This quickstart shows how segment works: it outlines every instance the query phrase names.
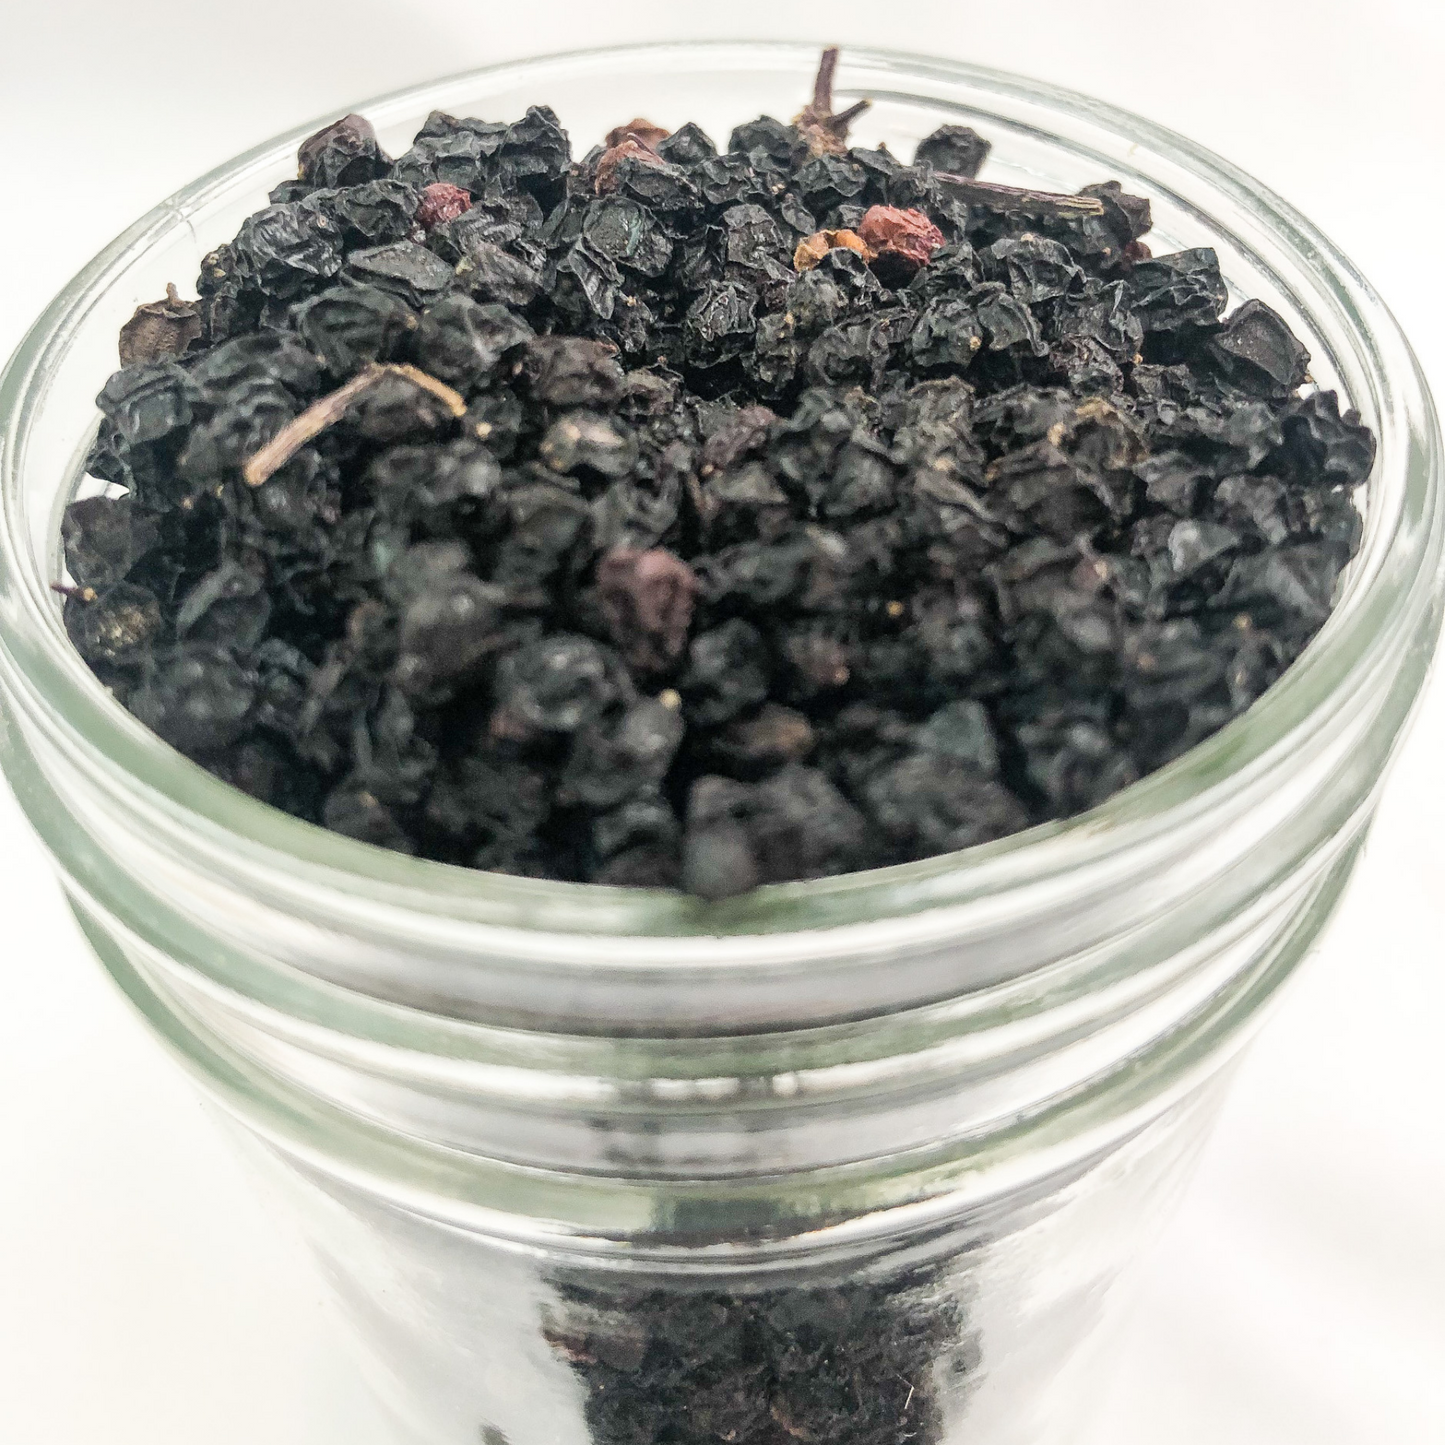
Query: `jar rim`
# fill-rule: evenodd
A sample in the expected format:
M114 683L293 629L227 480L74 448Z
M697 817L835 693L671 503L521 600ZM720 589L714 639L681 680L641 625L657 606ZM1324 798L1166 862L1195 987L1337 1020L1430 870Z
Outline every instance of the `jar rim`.
M223 840L247 866L293 871L335 893L414 911L442 923L493 924L531 932L707 940L885 923L941 907L986 901L1079 869L1126 857L1184 819L1211 810L1247 772L1267 770L1367 672L1370 653L1382 636L1408 628L1437 591L1442 558L1441 438L1421 368L1388 308L1347 258L1287 202L1220 157L1164 127L1071 90L974 65L870 48L849 48L839 89L849 67L908 84L960 85L1039 106L1172 161L1192 180L1258 216L1310 264L1319 302L1344 321L1357 345L1381 437L1364 546L1335 610L1299 660L1245 713L1174 761L1076 817L926 860L821 879L768 885L738 899L709 904L683 894L514 877L409 857L345 837L281 812L208 774L153 735L102 687L70 644L23 534L19 512L27 433L46 401L47 379L83 317L123 266L247 173L262 174L316 127L297 127L213 170L156 207L109 245L58 295L25 337L0 378L0 670L11 704L32 717L44 712L109 785L142 796L151 812ZM608 47L510 61L386 94L356 108L377 117L488 76L520 77L632 63L811 66L818 48L791 42L711 41Z

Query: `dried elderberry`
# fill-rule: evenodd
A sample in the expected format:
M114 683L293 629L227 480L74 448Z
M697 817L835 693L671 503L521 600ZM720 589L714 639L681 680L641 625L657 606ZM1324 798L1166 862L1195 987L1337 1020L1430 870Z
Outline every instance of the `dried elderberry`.
M546 1326L546 1339L584 1383L587 1424L598 1441L698 1445L730 1440L785 1445L790 1441L827 1441L842 1445L891 1445L940 1439L944 1422L943 1399L972 1368L977 1350L948 1286L922 1268L887 1281L859 1280L833 1285L790 1285L733 1293L696 1287L673 1289L566 1280L560 1286L561 1307Z
M324 825L403 852L541 877L674 888L716 900L762 884L925 858L1089 808L1238 716L1282 674L1322 624L1362 530L1354 495L1374 464L1374 436L1309 378L1309 356L1278 311L1255 299L1233 307L1213 249L1150 255L1150 204L1105 178L1068 196L980 180L989 141L967 127L943 125L904 159L849 139L866 101L834 111L832 50L796 120L744 120L721 150L696 126L625 120L581 158L544 106L510 123L432 114L405 155L387 158L365 119L349 115L304 142L296 175L203 262L195 303L173 288L126 323L88 468L107 487L65 513L66 622L77 647L118 698L171 743L235 785Z

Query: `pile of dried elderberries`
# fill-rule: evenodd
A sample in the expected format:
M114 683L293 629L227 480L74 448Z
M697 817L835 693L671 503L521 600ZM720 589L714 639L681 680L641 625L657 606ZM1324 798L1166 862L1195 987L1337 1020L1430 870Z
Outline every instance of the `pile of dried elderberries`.
M977 181L990 146L970 128L946 125L920 143L911 164L845 139L860 106L834 114L830 50L811 102L791 124L764 117L735 128L724 153L693 123L671 133L639 118L573 162L568 137L542 105L511 124L431 115L405 154L389 160L366 121L352 114L303 143L298 174L203 263L197 303L172 292L127 323L88 472L113 486L70 507L64 521L69 635L115 696L173 746L249 794L336 831L428 858L537 877L689 889L702 897L925 857L1081 812L1187 749L1251 705L1318 631L1361 530L1352 493L1372 469L1373 435L1327 391L1305 390L1308 356L1278 314L1254 300L1232 311L1211 249L1151 257L1149 204L1107 181L1064 196Z

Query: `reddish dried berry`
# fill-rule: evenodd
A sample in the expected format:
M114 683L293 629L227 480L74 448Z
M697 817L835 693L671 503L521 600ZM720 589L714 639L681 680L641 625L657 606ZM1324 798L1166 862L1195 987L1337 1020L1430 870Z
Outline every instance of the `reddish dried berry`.
M629 158L639 160L642 164L661 166L667 163L650 147L629 136L612 145L599 159L594 178L594 186L598 195L607 194L615 190L620 183L617 172L622 163Z
M471 209L473 199L467 190L445 182L438 182L423 188L421 201L415 214L415 221L428 233L438 225L455 218Z
M608 132L605 138L606 145L610 148L618 146L625 140L631 139L650 150L656 150L658 144L672 133L665 128L658 126L643 118L639 117Z
M600 604L613 640L633 668L651 672L663 671L677 659L685 646L699 584L691 566L661 547L645 551L629 548L614 548L603 556L597 565L597 584Z
M881 257L885 255L911 265L915 270L928 262L934 251L944 244L943 232L920 210L875 205L866 212L859 226L859 236Z

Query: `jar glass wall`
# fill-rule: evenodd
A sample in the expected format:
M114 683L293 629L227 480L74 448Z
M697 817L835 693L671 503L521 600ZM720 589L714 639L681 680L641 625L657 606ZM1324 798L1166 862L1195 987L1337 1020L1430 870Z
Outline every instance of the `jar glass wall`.
M5 430L0 490L0 671L4 764L104 965L231 1120L263 1171L294 1201L398 1416L429 1445L622 1441L1063 1442L1096 1381L1109 1288L1179 1189L1239 1050L1325 923L1361 845L1385 770L1417 698L1439 630L1441 537L1439 432L1413 356L1371 289L1306 221L1227 165L1145 122L1061 91L966 66L854 51L839 70L839 97L874 97L859 135L904 153L942 122L974 123L994 143L989 178L1061 191L1113 177L1153 201L1156 251L1212 244L1234 296L1268 300L1310 346L1314 381L1340 389L1380 437L1362 547L1334 614L1304 656L1253 709L1202 746L1082 817L924 863L763 890L728 902L480 874L385 853L284 816L228 788L163 745L110 698L69 647L54 594L60 511L76 484L120 323L229 235L292 167L298 131L206 177L132 228L54 302L0 381ZM583 146L629 110L671 125L692 117L718 137L756 113L792 114L817 62L812 47L727 44L592 52L481 71L364 106L388 150L400 151L431 109L504 118L546 101Z

